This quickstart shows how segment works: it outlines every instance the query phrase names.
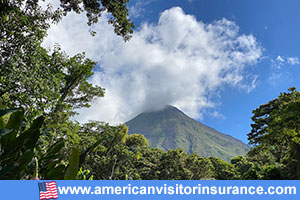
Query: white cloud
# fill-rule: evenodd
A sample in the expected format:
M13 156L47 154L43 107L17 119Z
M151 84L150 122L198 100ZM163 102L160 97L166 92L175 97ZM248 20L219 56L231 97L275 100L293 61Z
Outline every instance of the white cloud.
M298 57L291 57L281 56L279 54L275 60L271 58L269 58L272 63L273 67L275 67L277 69L281 69L282 66L287 65L295 65L300 64Z
M239 28L234 22L224 19L208 24L196 20L193 16L185 14L179 6L165 11L161 15L157 24L144 24L134 34L133 38L128 42L124 43L121 38L115 35L111 26L104 22L101 22L93 28L98 32L94 38L89 35L85 16L72 14L67 17L57 26L53 26L49 32L49 36L45 42L44 46L50 46L57 42L71 55L80 52L85 51L89 57L99 62L101 69L96 72L91 82L106 88L106 93L104 98L97 99L93 104L92 108L81 110L77 119L84 121L92 119L113 122L124 122L145 110L158 109L168 104L175 105L194 118L200 118L203 114L202 110L215 107L215 103L211 99L227 84L247 91L254 88L256 78L252 79L245 75L246 67L255 64L262 55L262 49L253 35L239 34Z
M278 61L281 63L285 61L285 59L278 55L276 59Z
M283 75L283 73L277 72L273 73L272 74L268 79L269 83L273 85L278 85L280 79L282 79Z
M216 111L213 111L208 114L213 118L224 120L227 118L222 114Z
M145 8L145 7L150 4L157 1L158 0L139 0L135 2L135 4L129 7L129 14L131 18L136 18L140 17L139 18L143 17L143 15L145 12L149 12L150 11Z
M287 59L289 64L293 65L300 64L299 61L298 57L290 57L288 58Z

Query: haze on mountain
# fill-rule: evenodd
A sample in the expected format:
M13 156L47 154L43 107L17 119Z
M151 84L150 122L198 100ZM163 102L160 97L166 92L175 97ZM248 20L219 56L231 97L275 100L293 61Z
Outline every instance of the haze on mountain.
M142 134L148 139L151 147L155 148L159 148L164 150L181 148L188 153L196 153L201 156L207 157L211 156L220 158L228 162L234 156L246 154L249 149L247 145L232 136L221 133L212 128L205 125L191 118L175 107L169 105L158 111L144 112L140 114L126 123L129 128L129 134L137 133Z

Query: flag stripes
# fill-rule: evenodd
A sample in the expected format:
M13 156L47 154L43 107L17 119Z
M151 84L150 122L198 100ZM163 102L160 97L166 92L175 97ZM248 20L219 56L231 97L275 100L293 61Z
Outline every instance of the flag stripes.
M58 199L56 198L58 198L57 187L56 182L54 181L50 181L52 182L39 183L40 195L40 200Z

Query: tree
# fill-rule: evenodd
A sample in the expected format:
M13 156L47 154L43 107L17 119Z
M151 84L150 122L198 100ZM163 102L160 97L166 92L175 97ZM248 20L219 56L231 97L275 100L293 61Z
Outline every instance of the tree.
M207 180L214 179L214 167L211 162L209 158L207 158L201 157L196 154L189 154L185 162L186 166L186 168L190 170L192 174L190 178L188 179L195 180Z
M26 1L26 3L22 1L17 1L1 0L0 3L0 61L1 69L0 74L2 76L9 72L13 71L17 68L20 63L24 64L27 59L27 65L30 60L32 53L30 52L36 52L36 48L41 46L40 44L46 35L46 33L51 23L55 23L59 21L61 17L60 12L53 12L50 8L42 9L40 6L36 5L38 1ZM16 88L8 88L7 91L12 90ZM1 91L0 96L2 96L5 91Z
M45 9L39 5L39 1L33 0L0 0L0 109L17 107L26 112L13 113L6 124L0 118L0 178L15 179L23 179L32 178L34 173L45 179L74 179L77 175L78 168L84 161L86 156L96 148L101 149L101 141L95 139L93 143L80 146L77 132L81 129L79 124L70 121L69 117L76 114L75 109L91 106L89 104L94 98L103 96L105 90L100 87L90 84L88 80L93 74L93 69L97 63L85 58L84 53L69 57L57 46L51 51L44 49L41 44L46 35L51 23L56 23L60 21L61 17L71 11L79 13L86 11L89 25L97 22L100 16L105 10L110 16L109 22L114 26L116 34L122 36L126 42L131 36L134 27L132 22L128 19L127 0L95 0L91 1L71 0L61 0L61 8L54 11L49 6ZM127 164L122 165L126 160L127 153L136 157L135 152L127 150L132 147L125 145L123 140L128 131L125 126L113 127L106 126L107 133L121 133L113 135L117 141L121 136L121 144L117 143L114 149L117 153L117 158L124 158L117 162L119 168L131 169ZM142 137L132 138L127 145L133 145L135 150L140 144L146 144ZM117 174L114 163L111 177ZM81 170L82 177L86 176L87 170ZM115 155L111 160L116 163ZM5 115L7 110L1 110ZM80 154L78 149L83 150ZM107 138L107 142L112 141ZM35 165L35 173L33 171Z
M133 34L134 25L128 17L129 13L127 7L128 0L75 0L61 0L61 7L63 8L65 15L70 11L74 11L78 13L85 11L88 19L88 25L90 25L98 22L98 18L104 13L102 12L107 12L111 14L108 22L114 26L115 33L123 37L125 41L129 40L131 37L132 32Z
M35 177L46 179L64 179L64 173L66 179L74 179L77 175L79 164L72 161L80 156L78 155L70 154L69 165L64 165L62 162L62 157L60 153L61 150L64 146L64 141L62 140L49 147L45 153L39 148L38 143L39 137L43 134L40 130L44 121L43 117L37 117L27 129L22 126L24 115L23 109L8 109L6 110L0 110L0 179L32 179ZM72 152L77 152L75 148Z
M217 180L233 180L238 179L237 171L236 171L235 167L231 164L218 158L213 157L209 157L210 160L213 166L214 170L214 178Z
M0 174L0 179L21 179L28 175L28 165L32 160L35 154L34 149L38 140L40 133L39 129L41 128L43 121L43 117L37 118L28 129L22 131L23 111L20 109L11 109L9 110L0 110Z
M139 135L133 135L127 136L128 128L124 125L115 126L111 126L106 123L96 121L92 121L85 124L80 129L78 133L80 139L80 143L79 145L83 150L92 143L97 144L97 149L96 147L93 151L89 151L88 154L87 159L84 165L84 169L87 169L91 171L96 179L121 180L129 179L131 180L136 179L140 179L138 169L135 165L137 161L142 156L140 152L142 148L148 148L148 142L143 136ZM98 140L100 142L94 142Z
M95 62L85 58L84 54L78 54L70 58L56 46L52 53L40 46L51 23L60 21L61 15L59 11L53 12L50 8L44 9L38 5L38 1L4 1L0 1L0 27L0 107L10 108L15 107L23 107L26 112L25 119L31 119L43 113L55 115L63 110L66 115L74 115L74 110L83 107L88 107L91 100L95 97L101 97L104 93L103 89L98 86L91 85L88 80L93 74L92 70L96 66Z
M108 13L110 17L108 23L113 24L114 28L116 34L122 36L125 41L129 40L131 37L132 32L133 34L134 25L128 17L129 13L127 7L129 0L60 0L60 8L55 11L55 13L61 16L73 11L79 14L85 11L88 21L88 25L91 25L97 23L99 18L104 12ZM51 4L47 4L49 5L46 13L39 4L39 1L33 0L0 0L0 17L4 17L8 15L13 16L11 11L15 12L17 10L22 12L28 16L35 16L36 11L48 18L54 13L49 10ZM25 9L19 9L23 7ZM20 25L19 28L23 28ZM19 22L13 22L16 23L21 23ZM48 2L51 3L51 1Z
M258 164L250 161L250 160L243 156L237 156L231 159L231 164L235 167L239 177L239 179L244 180L257 180L261 179L261 170Z
M252 120L255 122L251 125L252 129L248 136L249 143L253 145L253 147L249 154L254 154L251 152L255 151L270 152L274 158L275 162L283 164L282 168L289 179L300 179L300 92L296 91L296 88L290 88L288 93L281 93L279 97L266 104L262 105L257 109L253 111L253 115Z
M84 54L78 54L70 58L58 49L56 47L50 56L47 51L41 47L37 47L32 52L26 55L26 60L22 61L15 66L15 64L3 66L1 75L0 92L3 94L0 103L6 107L22 107L26 112L26 117L29 121L38 115L42 114L51 115L53 119L58 113L62 112L71 116L75 114L74 110L84 107L89 107L89 102L96 97L103 97L104 91L100 86L94 86L88 82L88 78L93 75L92 71L96 64L95 62L84 58ZM10 68L12 65L13 69Z
M161 180L188 180L191 175L191 172L186 168L185 163L186 153L184 153L182 149L177 149L173 150L169 150L165 152L163 152L160 158L160 160L155 170L157 174L158 179Z

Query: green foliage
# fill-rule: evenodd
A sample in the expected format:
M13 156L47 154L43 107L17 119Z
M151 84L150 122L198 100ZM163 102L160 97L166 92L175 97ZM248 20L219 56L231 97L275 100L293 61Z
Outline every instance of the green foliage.
M178 149L174 150L169 150L165 152L162 154L160 162L158 166L158 173L159 179L164 180L181 180L188 179L191 177L191 173L185 166L185 162L186 154L184 153L182 149Z
M149 142L148 141L144 136L144 135L135 134L131 134L126 137L125 144L126 146L134 148L144 148L149 146Z
M134 159L137 159L138 152L132 149L133 146L126 146L125 144L128 130L126 126L122 125L118 126L110 126L107 124L100 122L93 121L83 125L79 132L80 140L81 138L80 146L84 148L84 147L88 147L90 143L94 142L98 146L93 149L85 148L84 151L87 155L87 159L84 164L85 168L93 172L94 177L97 179L137 179L132 163ZM131 143L135 147L139 147L139 144L135 143Z
M84 170L81 168L80 168L77 175L78 180L93 180L94 178L94 177L91 172L90 170Z
M76 133L78 128L78 124L70 122L69 117L76 114L75 110L85 107L89 107L90 103L93 99L104 95L104 91L101 87L90 84L88 80L93 74L93 69L96 65L96 63L85 57L84 53L69 57L62 51L58 45L51 51L40 46L51 23L56 23L62 18L62 11L52 11L50 7L44 9L36 3L39 1L1 1L0 11L0 55L0 108L8 109L6 108L21 107L25 111L24 116L24 121L27 128L37 116L44 116L44 122L43 133L39 140L39 145L42 151L46 151L48 147L56 143L59 138L66 137L68 138L65 149L71 150L73 145L79 142ZM63 158L67 160L68 153L64 153Z
M35 122L27 131L26 126L21 127L23 119L23 114L22 110L14 109L0 111L2 118L9 115L6 120L2 120L4 125L0 128L1 134L1 169L0 174L2 179L31 179L34 177L38 177L42 179L80 179L85 180L98 179L121 180L153 180L157 179L170 180L196 180L203 179L207 180L212 179L224 180L247 179L272 179L282 177L282 165L270 164L261 167L244 156L238 156L232 159L230 164L220 159L212 157L208 158L204 158L194 154L188 154L179 149L165 151L149 148L148 142L144 136L136 134L130 135L127 134L128 130L125 125L114 126L101 122L93 121L79 126L78 130L78 144L68 146L64 138L61 138L52 144L41 148L38 141L42 134L48 132L43 130L41 121L37 126ZM6 166L12 166L12 162L16 168L15 163L20 163L20 168L11 169ZM16 143L19 145L18 153L12 151ZM9 156L10 160L4 160ZM14 139L19 139L15 143ZM24 136L23 131L27 133ZM7 130L5 134L3 130Z
M266 104L262 105L257 109L253 111L253 115L252 120L255 122L251 125L252 129L248 136L249 141L253 146L252 150L249 153L249 157L257 157L258 152L264 152L259 155L268 155L268 157L264 156L258 161L269 157L269 161L259 161L265 163L269 162L265 167L265 178L273 178L278 179L282 178L282 174L285 174L284 178L289 179L300 179L300 142L299 138L300 130L300 92L296 91L296 88L290 88L288 93L281 93L279 97ZM273 161L273 164L269 163Z
M215 179L220 180L233 180L238 179L237 173L236 170L233 165L226 162L218 158L210 157L209 158L214 168L214 175Z
M160 173L158 169L159 166L161 162L161 158L164 152L162 150L158 149L152 149L148 147L149 148L143 148L139 150L137 155L135 159L134 157L133 163L136 170L139 175L139 179L144 180L155 180L160 179L159 174Z
M45 1L48 3L48 7L45 11L39 4L39 1L17 0L5 0L0 2L0 17L9 15L13 17L12 13L15 14L27 14L22 19L22 21L14 21L12 17L11 22L18 25L18 28L25 28L22 23L32 20L31 16L35 17L36 16L42 19L38 21L52 20L57 21L61 19L62 15L66 16L68 12L74 11L79 14L85 11L87 17L89 26L98 22L98 20L104 12L108 13L109 15L108 23L112 24L114 28L116 34L122 36L125 42L131 38L131 34L133 33L134 25L128 17L129 13L127 7L129 0L95 0L89 1L67 0L69 1L63 0L60 1L60 8L54 11L54 12L50 10L52 1ZM37 35L44 35L40 31L41 29L38 29L35 33L33 32L37 30L32 30L28 29L33 33ZM43 26L42 30L46 30L48 26L44 27ZM91 31L92 35L96 32Z
M36 47L34 51L30 54L26 55L27 62L23 62L23 58L16 62L13 60L4 64L1 70L0 79L1 77L0 92L3 94L0 103L6 107L11 107L20 106L26 110L26 119L30 121L37 115L46 114L53 120L59 118L58 114L64 113L64 117L75 114L74 109L85 107L90 107L89 103L93 98L103 96L103 89L98 86L94 86L88 83L88 78L93 75L92 69L95 67L96 63L84 58L84 54L79 54L70 58L60 51L58 47L54 49L53 53L50 56L47 51L41 47Z
M78 149L73 149L69 157L69 165L66 170L66 172L64 178L66 180L72 180L76 178L77 176L78 171L79 167L79 157L80 157Z
M258 164L250 161L246 158L243 156L238 156L231 159L231 163L235 168L237 170L237 174L239 178L239 179L246 180L256 180L261 179L261 170Z
M60 8L54 11L50 7L42 8L37 1L21 0L0 1L0 168L0 179L32 179L36 177L43 179L80 179L84 180L99 179L119 180L162 179L172 180L185 179L191 180L206 179L231 180L274 179L300 179L300 93L294 88L290 88L288 93L281 93L279 97L253 111L251 131L248 135L249 142L252 147L246 156L238 156L248 151L248 147L239 141L194 121L175 108L169 106L162 112L144 113L127 123L133 132L143 132L152 146L161 148L168 151L150 148L148 141L143 135L135 134L128 135L128 128L124 125L112 126L103 122L92 121L83 125L71 121L69 117L76 114L75 110L89 106L92 99L104 96L104 89L88 83L96 63L85 57L84 52L71 57L62 52L58 44L50 51L40 46L51 23L58 23L70 10L79 13L86 12L89 26L96 23L101 14L108 13L110 23L114 26L116 34L122 36L125 41L129 40L135 26L128 17L127 0L95 0L89 1L61 0ZM214 156L222 158L226 161L213 157L206 158L184 152L197 152L203 156ZM227 162L231 158L231 164Z
M84 178L89 172L85 171L79 174L79 169L85 159L84 151L81 155L78 149L74 148L70 154L67 162L64 162L62 153L65 146L65 140L61 139L49 147L45 150L41 149L39 145L38 140L42 134L41 130L44 122L44 117L39 117L33 121L29 128L26 128L23 124L24 113L22 109L8 109L6 110L0 110L0 118L3 122L0 128L0 179L33 179L34 177L38 177L42 179L76 179L81 177ZM89 149L93 150L97 146L93 145ZM7 120L3 120L6 116ZM80 158L82 159L80 163Z
M215 179L215 169L210 159L201 157L195 154L190 155L179 149L164 151L157 149L153 149L149 148L148 143L144 136L136 134L131 135L127 135L127 129L124 125L116 126L110 126L107 124L100 122L93 121L83 125L79 133L81 140L81 146L87 146L87 144L98 140L97 147L93 151L89 151L87 158L83 166L93 174L95 179L124 180L153 180L158 179L175 180L194 179L192 180L203 179Z
M36 5L38 1L35 2L31 1L22 2L22 1L5 0L0 2L0 41L0 45L1 49L0 53L1 57L0 63L2 65L6 63L10 60L18 61L20 59L15 55L24 55L23 58L25 61L27 53L29 55L34 51L37 46L43 39L46 35L46 32L52 22L54 23L59 21L60 17L60 12L52 12L49 7L43 10L40 6ZM8 88L9 91L11 88Z
M122 36L125 41L129 40L131 37L132 32L133 34L134 25L128 17L129 13L127 7L129 0L98 0L84 1L72 0L64 1L66 0L61 0L61 6L66 14L71 11L75 11L76 13L80 13L85 11L88 19L88 26L98 22L98 19L104 11L110 14L110 18L107 22L113 25L116 34Z
M39 129L41 128L43 121L43 117L40 117L34 120L30 128L23 131L21 125L24 117L22 109L11 109L1 111L1 116L2 120L4 116L9 114L7 123L3 123L0 129L2 133L0 139L0 179L21 179L26 177L26 171L29 171L28 166L32 161L35 154L35 145L40 135Z
M263 166L262 178L265 180L278 180L283 179L282 176L282 166L279 165L279 164L276 164L272 165L268 165L264 167Z
M191 154L187 156L185 163L187 168L191 171L191 176L188 178L191 180L206 180L215 179L214 174L214 167L212 163L209 158L207 158L201 157L196 154Z
M46 34L46 30L50 27L50 22L57 22L59 18L59 14L55 12L54 13L48 8L42 11L41 7L32 5L32 1L26 1L26 3L22 3L21 1L1 1L0 10L0 58L0 105L3 109L3 103L5 108L20 107L18 100L22 99L23 101L28 100L27 95L31 93L37 94L42 91L41 95L30 95L36 99L42 98L43 91L41 90L37 91L43 82L39 83L40 78L39 77L44 75L40 71L35 69L38 64L45 65L43 56L47 53L39 46ZM31 87L27 89L27 86L31 84L31 80L35 83ZM23 102L29 105L31 102ZM34 82L36 77L38 81ZM47 85L42 87L47 87Z

